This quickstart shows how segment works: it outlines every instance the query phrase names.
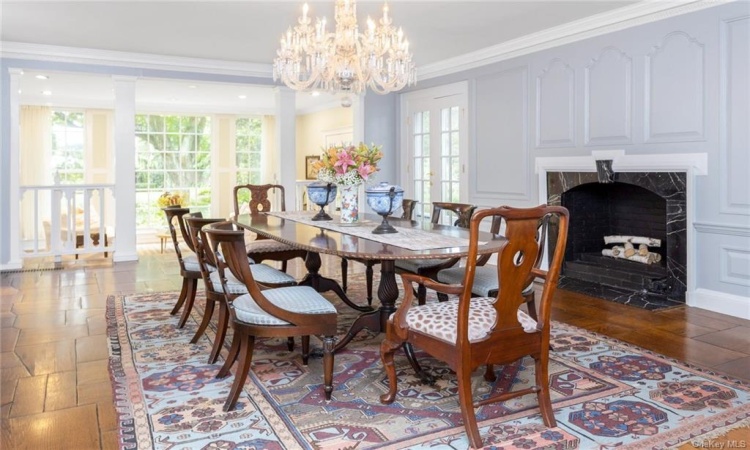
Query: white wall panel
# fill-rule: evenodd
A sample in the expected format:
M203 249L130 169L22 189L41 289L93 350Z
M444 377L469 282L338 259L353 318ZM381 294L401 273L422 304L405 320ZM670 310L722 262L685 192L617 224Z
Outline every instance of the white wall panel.
M738 284L744 286L750 286L750 250L746 249L722 246L720 250L720 275L721 281L729 283Z
M565 147L575 147L575 70L561 59L555 58L549 64L538 76L536 82L536 148Z
M750 215L750 150L750 94L750 16L721 22L720 47L720 69L721 73L720 116L721 129L720 146L720 168L722 179L720 194L722 200L721 209L723 213Z
M475 155L469 160L474 161L475 175L470 183L470 194L471 198L492 199L506 198L528 200L531 186L528 141L528 68L524 66L477 78L476 83L476 112Z
M644 128L646 142L687 142L704 140L704 91L704 45L686 33L678 31L667 35L661 44L655 47L646 55L645 80Z
M583 114L584 130L584 144L589 146L600 145L632 144L632 59L625 53L614 47L607 47L587 65L584 71L584 110Z

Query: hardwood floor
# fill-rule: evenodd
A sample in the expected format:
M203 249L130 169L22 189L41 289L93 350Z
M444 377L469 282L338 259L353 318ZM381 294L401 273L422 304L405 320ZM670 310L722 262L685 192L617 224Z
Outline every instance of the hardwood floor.
M116 417L107 367L105 304L108 295L179 290L181 280L173 251L160 252L158 243L152 249L141 253L139 262L111 264L111 260L95 257L65 260L65 270L49 270L3 273L0 282L0 388L2 431L1 449L36 449L53 448L76 449L118 449ZM554 304L553 319L601 333L696 365L750 381L750 321L698 309L682 307L656 312L650 312L561 290ZM338 278L339 260L325 257L322 273ZM290 264L289 272L300 279L304 274L304 266L296 261ZM350 273L364 271L362 264L350 264ZM38 268L50 267L49 263L39 262Z

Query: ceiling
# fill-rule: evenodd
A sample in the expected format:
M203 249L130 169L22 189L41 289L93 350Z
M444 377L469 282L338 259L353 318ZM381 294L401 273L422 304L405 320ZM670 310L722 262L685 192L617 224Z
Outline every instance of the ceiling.
M302 1L147 1L43 2L3 0L1 8L0 39L5 42L49 45L153 55L174 56L259 65L269 71L281 35L300 15ZM390 0L390 13L396 26L401 26L410 42L417 69L571 22L633 4L635 1L570 1L558 0L536 1L456 1ZM201 105L213 112L245 110L273 110L273 92L267 87L200 82L183 82L156 80L138 80L136 93L138 105L178 111ZM111 79L104 76L46 73L48 80L35 79L40 72L26 71L22 80L22 102L59 104L85 98L93 104L110 105L114 97ZM299 94L298 108L313 108L317 105L339 101L328 93L313 98L310 94ZM359 0L358 11L361 25L366 16L379 17L383 2ZM333 0L310 2L311 16L325 16L332 22ZM41 91L51 91L53 95L42 95Z

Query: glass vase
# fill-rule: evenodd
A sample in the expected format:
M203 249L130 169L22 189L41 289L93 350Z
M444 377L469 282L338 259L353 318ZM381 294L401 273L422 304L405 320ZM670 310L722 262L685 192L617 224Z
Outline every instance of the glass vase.
M359 221L359 213L358 200L359 186L355 185L345 186L340 186L341 198L340 218L342 223L349 224L355 223Z

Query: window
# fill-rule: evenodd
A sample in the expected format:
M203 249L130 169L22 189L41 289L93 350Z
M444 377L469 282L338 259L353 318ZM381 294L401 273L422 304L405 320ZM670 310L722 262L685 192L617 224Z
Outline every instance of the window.
M85 157L84 152L84 114L80 112L60 111L52 111L52 144L51 148L52 168L58 176L61 184L80 184L84 182Z
M235 123L236 127L235 140L236 168L237 166L236 179L236 184L260 184L261 180L261 155L262 121L258 118L238 118ZM245 198L239 198L240 203L245 203L249 201L249 191L243 190L240 196Z
M187 200L188 205L191 209L203 212L204 216L209 215L211 196L210 186L211 170L210 160L211 142L210 118L205 116L190 116L139 114L136 118L136 196L137 226L165 227L164 215L157 204L157 198L165 191L182 193Z

